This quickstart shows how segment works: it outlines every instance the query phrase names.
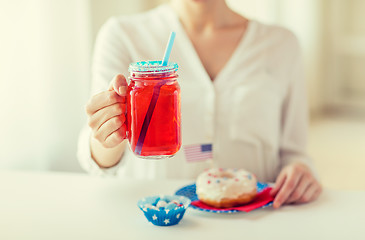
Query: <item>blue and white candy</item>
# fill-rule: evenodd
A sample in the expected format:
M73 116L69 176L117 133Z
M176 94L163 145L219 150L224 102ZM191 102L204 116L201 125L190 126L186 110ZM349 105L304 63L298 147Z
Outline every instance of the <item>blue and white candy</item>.
M179 201L177 200L173 200L169 201L169 199L164 198L160 198L159 200L158 198L155 204L146 203L144 206L146 208L157 210L162 210L166 209L170 210L180 207L184 205Z

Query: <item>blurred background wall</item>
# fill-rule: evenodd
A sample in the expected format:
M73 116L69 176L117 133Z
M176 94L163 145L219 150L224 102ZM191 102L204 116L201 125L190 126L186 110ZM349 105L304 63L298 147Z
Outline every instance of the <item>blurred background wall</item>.
M90 62L94 40L100 27L111 15L127 15L148 10L168 0L41 0L0 0L0 165L0 169L44 170L63 171L81 171L76 159L77 136L81 127L85 122L84 106L88 98L90 74ZM248 17L270 24L278 24L290 29L298 36L303 52L305 62L311 120L309 136L309 149L325 186L343 189L365 189L365 179L362 172L365 168L365 74L365 0L227 0L228 4L236 11ZM345 172L347 177L339 177Z

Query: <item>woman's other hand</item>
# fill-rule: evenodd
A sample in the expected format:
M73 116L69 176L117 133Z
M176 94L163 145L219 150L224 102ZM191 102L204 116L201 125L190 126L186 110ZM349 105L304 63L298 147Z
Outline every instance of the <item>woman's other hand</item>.
M283 168L279 174L276 181L275 186L270 193L275 197L273 205L274 208L279 208L282 204L299 203L305 203L313 201L318 198L322 190L320 183L316 180L308 166L302 163L296 162Z

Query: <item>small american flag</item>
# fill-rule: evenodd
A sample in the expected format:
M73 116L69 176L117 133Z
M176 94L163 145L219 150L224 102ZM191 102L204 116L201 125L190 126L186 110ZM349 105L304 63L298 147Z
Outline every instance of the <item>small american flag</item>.
M212 151L212 144L197 144L193 145L188 145L184 146L184 150L187 162L191 162L202 161L213 158Z

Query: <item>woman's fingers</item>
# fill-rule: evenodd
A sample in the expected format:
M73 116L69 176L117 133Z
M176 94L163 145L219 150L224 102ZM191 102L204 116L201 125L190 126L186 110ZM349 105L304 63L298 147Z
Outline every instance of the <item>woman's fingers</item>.
M304 174L303 174L296 188L289 197L286 202L287 203L293 203L297 201L301 198L308 188L312 182L311 178L308 176Z
M288 172L284 183L278 192L274 200L273 207L275 208L279 208L282 204L286 202L288 198L297 186L301 176L300 172L296 172L294 168L293 170L289 171Z
M306 203L315 200L320 194L322 190L320 185L315 181L307 188L307 190L305 192L297 202L300 203Z
M108 120L104 123L102 124L98 130L94 131L94 138L95 138L101 143L104 145L107 138L109 136L114 132L123 126L125 121L125 116L123 115L119 115ZM104 146L107 147L111 147L109 146ZM122 138L121 141L123 140Z
M100 93L95 95L91 98L86 106L86 111L89 116L93 115L95 113L101 109L114 104L117 103L125 103L126 101L127 84L126 80L124 76L120 74L117 74L110 83L108 91L104 91Z
M273 196L275 196L278 192L284 183L286 178L286 172L282 171L277 178L275 185L275 187L271 190L270 194Z
M320 195L322 192L322 187L319 185L316 191L313 195L311 201L313 201L317 199Z
M127 83L126 79L123 75L119 74L115 76L110 84L109 89L109 90L113 90L118 94L121 96L125 96L126 94L127 87Z
M104 146L110 148L114 147L120 144L126 137L126 125L124 124L118 129L112 133L105 139Z
M102 124L103 124L110 119L117 116L124 114L126 110L126 105L121 103L116 103L112 105L99 110L89 117L89 119L88 123L91 128L95 130L98 130Z
M91 98L86 106L86 111L89 116L93 115L95 113L101 109L107 107L116 103L125 103L126 99L126 98L119 95L113 91L105 91L95 95Z
M99 141L105 147L109 148L114 147L123 141L126 137L126 126L125 122L126 118L126 104L127 83L125 77L119 74L114 77L109 86L108 90L95 95L91 98L86 106L86 111L89 118L88 123L93 131L93 137Z
M287 166L281 171L279 175L275 186L271 193L272 195L276 194L273 205L275 209L279 207L285 203L303 203L312 201L316 199L320 194L322 190L320 183L315 179L307 165L299 162L296 162L292 164Z

